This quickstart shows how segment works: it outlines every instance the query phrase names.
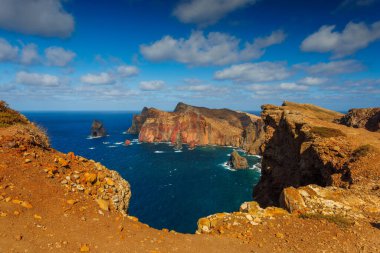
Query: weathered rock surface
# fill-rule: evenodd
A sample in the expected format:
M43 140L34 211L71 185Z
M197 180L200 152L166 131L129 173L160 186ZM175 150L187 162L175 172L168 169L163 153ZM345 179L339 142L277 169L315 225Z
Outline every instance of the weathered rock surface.
M94 137L102 137L106 136L106 131L104 126L102 122L97 120L94 120L92 124L91 131L91 136Z
M260 153L260 146L263 140L264 135L263 130L263 121L257 116L251 114L224 109L211 109L187 105L183 103L179 103L173 112L166 112L158 110L154 108L144 108L140 115L134 115L132 126L128 130L129 133L139 134L139 141L144 142L165 142L169 141L175 144L179 138L183 144L188 144L192 147L199 145L215 145L241 147L250 153Z
M230 159L228 163L229 166L233 169L248 169L249 167L247 159L239 155L239 154L235 149L231 154Z
M376 147L380 147L379 134L360 129L349 128L333 122L342 117L342 114L311 105L286 102L281 106L264 105L262 115L265 122L266 140L263 146L262 173L261 179L254 191L254 199L264 206L274 205L278 206L280 194L288 186L298 187L313 184L321 186L333 186L347 188L360 183L364 185L373 180L378 180L380 162L378 158L378 152Z
M344 125L356 128L364 128L370 131L379 131L380 127L380 108L363 108L359 109L350 109L348 113L338 120L338 122Z

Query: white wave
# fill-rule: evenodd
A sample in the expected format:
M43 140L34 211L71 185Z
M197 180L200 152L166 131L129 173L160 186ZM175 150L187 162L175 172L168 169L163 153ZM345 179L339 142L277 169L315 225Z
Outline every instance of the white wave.
M230 155L232 154L227 154L228 157L232 156Z
M96 148L95 147L91 147L88 149L92 150Z
M103 144L107 145L111 143L109 142L103 142Z
M176 150L173 152L179 153L180 152L184 152L181 150Z
M255 164L251 167L248 169L254 170L260 172L261 172L261 163L257 163Z
M154 153L164 153L164 151L154 151Z
M259 158L261 159L263 157L258 155L247 154L247 156Z
M236 170L231 168L228 164L227 162L223 163L219 165L221 166L225 169L231 171L236 171Z
M118 146L112 145L106 147L110 148L116 148Z
M122 142L116 142L113 144L118 145L122 145L124 143Z
M139 139L134 139L130 142L134 142L134 143L139 141L137 140Z
M128 133L125 131L121 133L124 135Z
M102 138L102 136L89 136L85 139L93 139Z

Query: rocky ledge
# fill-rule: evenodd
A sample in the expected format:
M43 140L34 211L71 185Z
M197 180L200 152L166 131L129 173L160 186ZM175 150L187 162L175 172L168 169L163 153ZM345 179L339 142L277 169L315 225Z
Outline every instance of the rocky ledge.
M380 129L380 108L364 108L360 109L350 109L348 113L338 120L338 122L344 125L356 128L364 128L370 131L379 131Z
M179 103L173 112L167 112L152 108L144 108L140 115L134 115L132 126L128 129L128 133L139 134L139 141L144 142L170 142L174 144L179 140L184 144L188 144L191 148L197 145L216 145L240 147L250 153L259 154L261 143L264 137L263 128L263 121L257 116L247 113L234 111L227 109L211 109L187 105L183 103Z

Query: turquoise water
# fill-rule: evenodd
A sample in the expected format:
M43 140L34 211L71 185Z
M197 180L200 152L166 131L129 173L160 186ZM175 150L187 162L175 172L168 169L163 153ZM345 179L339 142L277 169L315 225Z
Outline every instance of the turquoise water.
M126 112L108 112L104 113L84 112L26 112L25 115L31 120L44 127L47 131L54 148L63 152L72 151L82 156L101 162L109 168L116 170L131 184L132 192L132 198L130 204L130 214L137 217L141 221L159 229L166 228L186 233L193 233L196 228L196 223L199 218L215 213L236 211L242 202L252 199L252 188L259 181L260 173L254 169L239 171L228 170L223 164L229 159L229 155L233 149L225 147L199 147L194 150L187 150L186 146L181 152L175 152L172 147L165 143L153 144L136 143L138 136L124 133L132 123L132 113ZM103 121L109 136L102 138L94 139L88 138L93 118ZM249 155L248 159L251 166L259 162L259 158ZM126 139L135 140L129 147L122 144Z

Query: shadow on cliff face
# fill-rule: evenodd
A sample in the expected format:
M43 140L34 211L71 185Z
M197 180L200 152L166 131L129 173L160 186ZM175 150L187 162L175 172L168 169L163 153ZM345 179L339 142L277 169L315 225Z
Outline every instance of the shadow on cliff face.
M379 229L380 229L380 223L377 223L373 222L371 223L370 223L372 227Z
M267 131L272 127L273 134L266 142L262 163L262 175L261 180L255 188L253 192L253 197L261 206L265 207L273 205L278 206L280 195L284 188L292 186L295 187L305 186L311 184L315 184L324 187L333 185L343 187L347 187L352 181L351 174L347 163L342 163L343 159L335 159L334 162L330 161L322 160L320 146L314 140L310 133L304 130L304 123L299 123L289 122L283 115L278 124L271 118L267 119Z

